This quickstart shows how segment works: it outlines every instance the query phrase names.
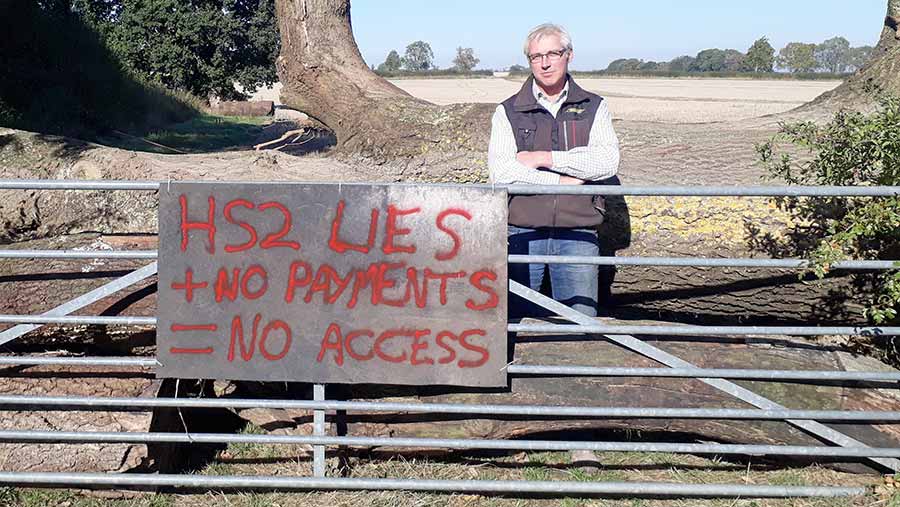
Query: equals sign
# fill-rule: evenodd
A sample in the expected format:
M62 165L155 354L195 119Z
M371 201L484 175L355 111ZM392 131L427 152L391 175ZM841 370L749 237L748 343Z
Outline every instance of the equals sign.
M198 325L193 325L173 324L170 328L172 332L193 332L198 331L215 332L218 328L216 324ZM212 354L214 350L212 347L198 348L174 347L170 347L170 354L187 355L208 355Z

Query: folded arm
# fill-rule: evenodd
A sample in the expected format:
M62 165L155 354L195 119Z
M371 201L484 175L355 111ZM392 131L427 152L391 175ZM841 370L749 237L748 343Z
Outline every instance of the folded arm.
M488 155L488 163L490 182L497 184L538 184L551 185L560 183L560 175L554 172L536 168L523 164L517 157L517 147L511 124L506 115L505 108L501 104L496 110L492 118L492 124Z
M589 136L588 146L574 148L568 151L555 151L551 152L552 160L552 169L557 172L587 181L598 181L614 176L617 172L620 160L619 142L612 125L612 118L604 100L598 108Z
M498 107L492 118L492 126L488 157L490 179L493 184L552 184L575 185L590 181L598 181L614 176L617 172L620 159L618 139L613 129L611 115L604 101L599 107L592 126L587 146L574 148L568 151L536 152L518 152L512 128L502 105Z

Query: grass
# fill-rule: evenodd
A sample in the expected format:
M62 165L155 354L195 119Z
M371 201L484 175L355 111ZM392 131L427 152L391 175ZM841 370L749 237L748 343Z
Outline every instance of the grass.
M889 500L887 504L886 503L886 507L900 507L900 494L894 494Z
M227 452L232 456L236 458L263 459L272 458L278 455L278 448L272 445L238 442L230 445ZM246 427L239 433L243 435L262 435L267 434L265 430L254 424L248 423Z
M173 496L166 495L142 495L132 498L110 498L99 494L93 495L85 495L73 490L51 490L3 488L0 492L0 507L60 507L64 506L75 507L172 507Z
M879 476L854 475L814 466L800 468L778 469L743 463L730 463L693 456L638 453L604 453L597 456L602 466L595 472L570 466L568 453L554 452L496 456L459 455L436 459L414 454L398 454L376 460L364 459L359 455L351 455L349 477L388 478L412 478L448 480L539 480L589 482L600 481L722 483L751 484L872 486L885 483ZM211 492L191 494L159 494L141 493L114 499L77 491L3 488L0 492L0 506L133 507L329 507L358 506L425 507L799 507L900 507L900 496L891 489L854 499L692 499L606 498L495 496L467 494L437 494L413 492L346 491L340 492ZM309 458L299 449L286 445L233 444L200 473L204 475L255 475L308 476L311 470ZM336 458L329 457L330 476L335 476ZM262 430L250 425L243 433L256 434Z
M265 125L271 122L271 117L229 117L204 114L184 122L173 124L145 135L143 138L123 135L119 137L108 137L101 139L102 143L119 148L131 150L167 154L182 152L187 153L204 153L251 147L262 133Z

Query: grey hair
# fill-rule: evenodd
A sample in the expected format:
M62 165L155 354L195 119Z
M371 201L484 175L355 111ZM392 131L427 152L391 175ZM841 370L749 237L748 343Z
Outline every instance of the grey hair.
M524 53L527 58L529 55L528 51L530 45L533 41L538 40L546 36L557 35L566 50L573 50L572 38L566 29L559 25L551 23L545 23L535 27L531 30L526 38L524 45Z

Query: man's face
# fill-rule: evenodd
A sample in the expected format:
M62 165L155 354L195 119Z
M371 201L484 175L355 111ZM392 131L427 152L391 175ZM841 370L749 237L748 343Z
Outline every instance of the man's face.
M537 83L544 89L552 89L563 86L568 70L568 65L572 56L571 51L567 51L560 58L555 59L551 56L542 57L530 62L531 69ZM528 52L529 56L565 51L558 35L549 35L530 42Z

